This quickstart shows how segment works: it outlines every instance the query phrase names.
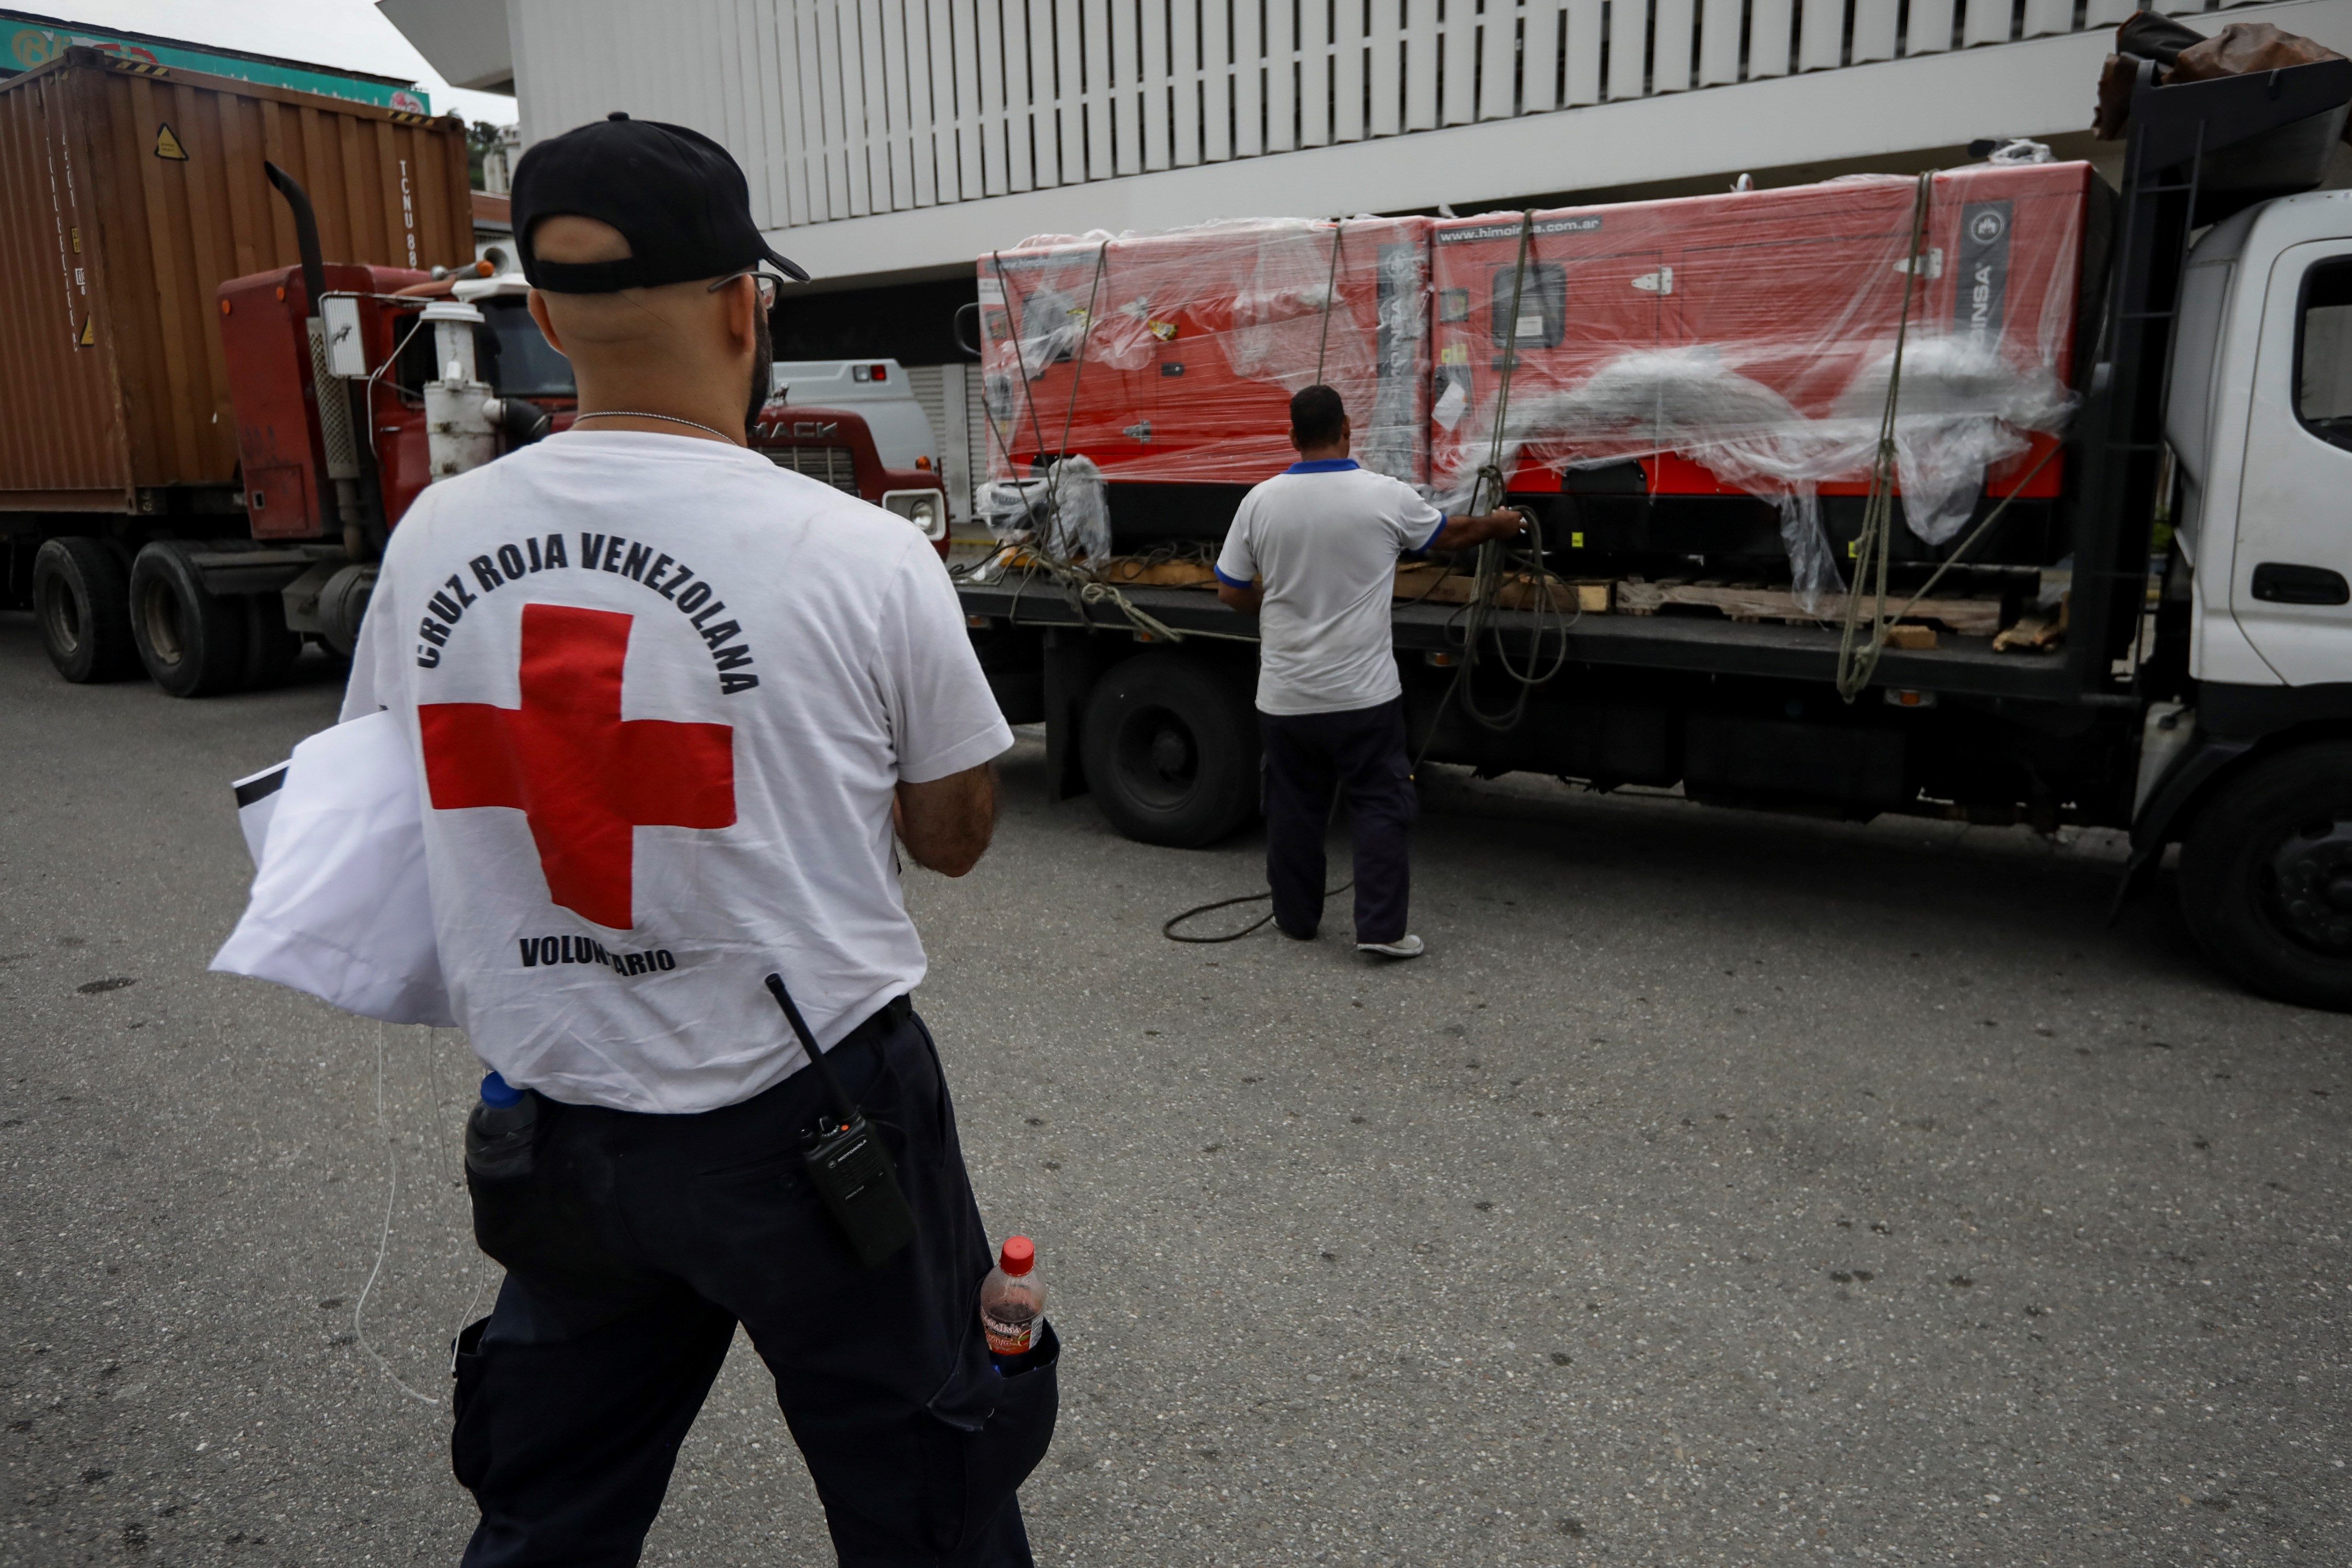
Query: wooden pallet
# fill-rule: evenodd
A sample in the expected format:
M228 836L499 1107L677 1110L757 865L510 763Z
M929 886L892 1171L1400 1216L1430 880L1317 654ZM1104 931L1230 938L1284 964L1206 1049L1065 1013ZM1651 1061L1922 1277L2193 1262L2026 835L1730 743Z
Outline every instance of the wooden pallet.
M1469 604L1475 589L1475 575L1429 564L1398 567L1393 595L1398 601L1443 605ZM1606 580L1565 581L1554 578L1549 584L1553 608L1564 613L1607 614L1612 609L1613 584ZM1530 609L1538 606L1539 591L1529 574L1515 574L1502 584L1496 599L1498 608Z
M1171 561L1149 563L1136 558L1121 558L1108 560L1097 574L1102 581L1121 585L1190 586L1209 586L1214 583L1213 569L1207 563L1192 561Z
M1712 609L1737 622L1774 621L1826 625L1841 620L1843 611L1843 595L1825 601L1820 612L1806 610L1790 590L1716 581L1692 582L1670 580L1652 583L1629 578L1615 584L1617 611L1634 616L1654 615L1669 606ZM1919 601L1904 616L1907 622L1935 622L1959 636L1992 637L2001 629L2001 602L1997 598L1937 598ZM1890 595L1890 608L1901 609L1907 596Z

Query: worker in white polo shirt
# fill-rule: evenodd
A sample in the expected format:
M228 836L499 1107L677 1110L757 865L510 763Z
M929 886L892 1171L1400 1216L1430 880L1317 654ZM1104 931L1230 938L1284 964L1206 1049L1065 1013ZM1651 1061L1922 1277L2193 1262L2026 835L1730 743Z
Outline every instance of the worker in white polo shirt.
M1324 895L1325 838L1336 788L1347 794L1355 868L1355 939L1359 951L1395 960L1420 956L1425 944L1408 931L1409 832L1416 810L1390 613L1396 561L1404 553L1467 548L1519 532L1526 520L1514 510L1448 519L1404 482L1362 468L1350 458L1351 426L1339 393L1318 384L1290 399L1291 441L1301 460L1252 489L1239 509L1215 568L1219 597L1230 608L1260 614L1260 675L1256 696L1264 742L1268 878L1276 925L1293 939L1312 940L1319 929Z

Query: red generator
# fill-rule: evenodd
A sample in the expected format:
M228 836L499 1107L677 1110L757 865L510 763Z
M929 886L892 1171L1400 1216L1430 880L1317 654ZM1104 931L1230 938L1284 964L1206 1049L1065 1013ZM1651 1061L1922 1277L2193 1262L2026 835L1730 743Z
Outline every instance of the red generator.
M1356 455L1366 466L1416 483L1428 479L1427 218L1369 218L1342 221L1258 220L1122 238L1042 238L978 259L979 310L991 472L997 479L1027 478L1066 453L1091 458L1108 480L1115 540L1124 551L1168 538L1221 534L1245 489L1289 466L1287 398L1320 377L1341 392L1354 418Z
M1898 476L1911 526L1895 530L1897 557L1926 559L1947 552L1969 520L2013 490L2021 498L1972 559L2045 564L2062 546L2053 513L2064 479L2056 445L2069 408L2092 170L2073 163L1969 168L1932 177L1916 273L1910 276L1919 182L1904 176L1862 176L1776 190L1440 221L1432 235L1433 365L1430 484L1443 501L1467 501L1481 468L1496 458L1495 424L1507 349L1515 348L1501 455L1509 496L1549 515L1548 537L1596 567L1604 554L1614 567L1782 555L1780 500L1816 497L1837 558L1850 554L1869 479L1907 281L1911 306L1901 376Z

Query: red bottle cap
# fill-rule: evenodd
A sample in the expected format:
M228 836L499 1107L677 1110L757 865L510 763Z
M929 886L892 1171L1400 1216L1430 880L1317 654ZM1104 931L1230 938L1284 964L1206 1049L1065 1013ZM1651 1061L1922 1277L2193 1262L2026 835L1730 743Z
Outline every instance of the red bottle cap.
M1024 1236L1016 1235L1008 1237L1003 1246L999 1266L1007 1276L1017 1277L1027 1274L1034 1266L1034 1248L1033 1241Z

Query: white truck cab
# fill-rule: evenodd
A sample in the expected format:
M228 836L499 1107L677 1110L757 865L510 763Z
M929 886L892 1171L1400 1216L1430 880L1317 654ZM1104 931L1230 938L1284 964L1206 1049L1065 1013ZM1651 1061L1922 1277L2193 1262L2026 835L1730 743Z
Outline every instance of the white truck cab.
M2251 686L2304 687L2352 681L2352 191L2329 191L2281 198L2249 208L2214 226L2193 247L2182 289L2179 342L2168 399L2167 436L2181 475L2176 535L2194 574L2190 674L2200 680Z
M772 368L773 396L801 406L840 409L858 414L867 426L885 468L940 471L942 446L902 366L894 358L856 360L779 362Z

